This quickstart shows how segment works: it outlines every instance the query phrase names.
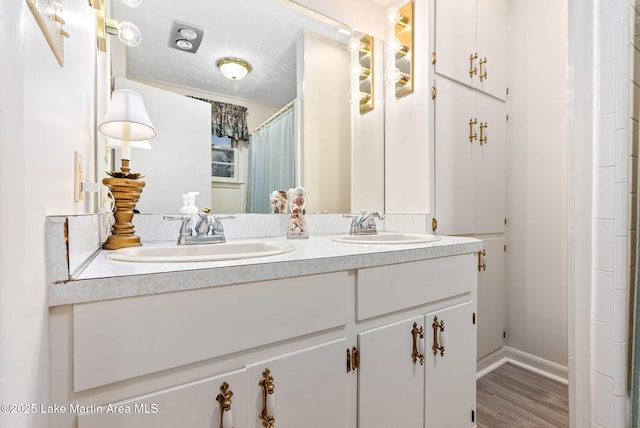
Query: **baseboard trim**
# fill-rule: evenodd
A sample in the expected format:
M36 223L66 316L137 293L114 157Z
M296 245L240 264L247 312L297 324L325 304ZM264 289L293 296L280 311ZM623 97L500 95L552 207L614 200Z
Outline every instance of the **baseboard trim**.
M498 368L503 364L508 362L534 372L551 379L564 384L568 384L568 367L560 365L551 361L539 357L510 347L505 346L484 357L477 361L477 379Z

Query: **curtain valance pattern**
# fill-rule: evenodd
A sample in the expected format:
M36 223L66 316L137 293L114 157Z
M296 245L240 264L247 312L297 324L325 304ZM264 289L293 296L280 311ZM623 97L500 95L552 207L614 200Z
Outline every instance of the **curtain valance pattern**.
M211 127L212 135L216 135L219 137L230 137L234 140L249 140L249 133L247 125L247 108L243 106L209 100L204 98L190 97L198 100L210 103L212 106L212 114Z

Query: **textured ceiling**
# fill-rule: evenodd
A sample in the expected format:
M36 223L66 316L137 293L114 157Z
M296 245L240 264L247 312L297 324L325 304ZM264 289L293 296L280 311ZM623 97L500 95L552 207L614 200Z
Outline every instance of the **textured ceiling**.
M137 25L142 33L142 44L133 48L128 48L127 63L127 73L129 77L170 83L279 106L284 105L296 97L296 40L304 28L346 43L349 36L339 34L336 26L346 27L334 21L330 26L327 19L296 6L297 11L273 0L144 0L138 8L129 8L119 1L114 0L112 18L118 21L130 21ZM170 30L175 19L204 28L204 37L198 51L194 54L169 47ZM242 58L252 64L253 70L244 80L232 81L224 78L215 65L217 59L229 56Z

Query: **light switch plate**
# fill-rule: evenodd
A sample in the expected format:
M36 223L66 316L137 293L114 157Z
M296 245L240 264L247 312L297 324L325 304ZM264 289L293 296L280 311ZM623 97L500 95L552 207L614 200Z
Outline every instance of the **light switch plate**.
M62 0L25 0L34 16L57 60L60 66L64 66L64 37L69 37L63 27L65 23L61 16L62 6Z
M74 151L74 201L78 202L83 200L83 187L82 189L84 179L83 166L83 161L82 157L78 151Z

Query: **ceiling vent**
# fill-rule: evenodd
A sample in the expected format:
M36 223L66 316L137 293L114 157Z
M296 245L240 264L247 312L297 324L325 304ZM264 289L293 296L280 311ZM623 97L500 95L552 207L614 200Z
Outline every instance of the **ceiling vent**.
M199 47L204 34L204 30L196 26L178 20L174 20L171 30L169 41L169 46L176 49L187 52L195 53Z

